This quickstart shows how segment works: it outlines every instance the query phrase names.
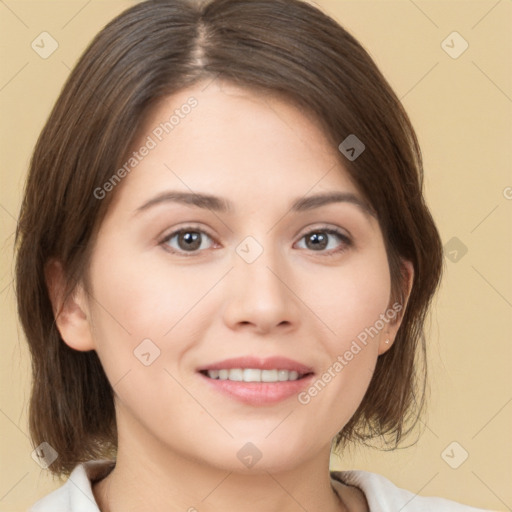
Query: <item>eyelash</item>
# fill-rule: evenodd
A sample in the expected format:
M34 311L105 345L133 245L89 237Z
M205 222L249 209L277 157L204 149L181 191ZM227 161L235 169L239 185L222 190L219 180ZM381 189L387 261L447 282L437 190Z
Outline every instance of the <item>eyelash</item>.
M316 252L320 254L324 257L332 257L344 252L346 250L353 245L352 240L344 233L336 229L328 227L320 227L309 231L301 236L299 240L301 240L315 233L324 233L338 237L342 243L342 247L334 250L326 251L322 250L318 251L310 250L314 253ZM174 231L161 240L160 245L164 246L165 250L171 253L186 257L194 257L200 255L202 251L198 250L189 252L172 249L166 244L176 236L188 232L200 233L209 237L213 241L213 237L203 230L198 227L191 226L187 226Z

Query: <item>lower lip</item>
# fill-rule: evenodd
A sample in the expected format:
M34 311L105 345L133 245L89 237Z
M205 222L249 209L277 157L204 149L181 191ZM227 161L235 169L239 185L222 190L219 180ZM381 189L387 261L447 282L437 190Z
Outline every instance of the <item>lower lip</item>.
M293 381L282 381L273 383L259 382L249 382L212 379L201 373L199 375L209 383L214 389L231 397L243 403L254 406L261 405L267 405L280 402L300 393L303 389L309 385L314 376L312 375Z

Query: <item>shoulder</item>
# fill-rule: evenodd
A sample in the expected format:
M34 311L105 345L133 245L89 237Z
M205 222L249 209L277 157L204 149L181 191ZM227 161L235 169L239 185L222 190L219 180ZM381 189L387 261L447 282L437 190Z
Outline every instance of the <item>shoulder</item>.
M388 512L395 512L399 510L402 512L490 512L486 509L476 508L449 500L436 497L426 497L420 496L404 489L400 489L389 480L381 475L365 471L331 471L331 478L335 481L354 486L362 490L365 496L371 511Z
M101 460L96 461L90 461L80 464L75 467L64 485L38 501L27 512L101 512L95 500L92 488L92 483L98 476L110 470L113 464L111 461Z

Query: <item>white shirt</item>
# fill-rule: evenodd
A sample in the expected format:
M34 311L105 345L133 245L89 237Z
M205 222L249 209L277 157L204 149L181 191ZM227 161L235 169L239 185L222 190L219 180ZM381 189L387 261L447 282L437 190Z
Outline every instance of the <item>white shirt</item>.
M331 483L338 495L345 484L355 486L363 490L371 512L488 512L487 510L460 504L446 499L431 497L422 497L397 487L392 482L380 475L365 471L331 471ZM75 467L65 484L37 502L27 512L101 512L92 492L92 482L102 478L108 473L113 465L112 461L99 460L83 463Z

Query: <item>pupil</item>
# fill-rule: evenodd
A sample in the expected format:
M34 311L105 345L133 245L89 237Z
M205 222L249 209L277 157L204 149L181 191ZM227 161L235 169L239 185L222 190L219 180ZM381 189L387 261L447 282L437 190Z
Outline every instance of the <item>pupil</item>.
M324 234L318 233L313 233L308 238L308 242L312 242L312 247L308 247L315 249L322 248L322 249L326 247L327 243L327 238Z
M198 249L200 246L200 237L198 232L185 232L180 236L179 241L183 241L186 242L185 246L180 248L184 248L186 250L191 250Z

